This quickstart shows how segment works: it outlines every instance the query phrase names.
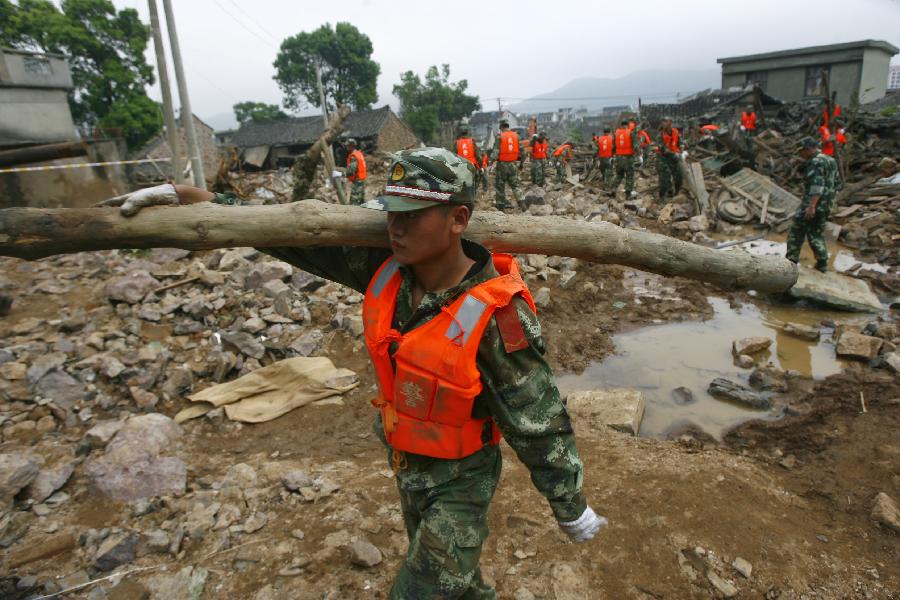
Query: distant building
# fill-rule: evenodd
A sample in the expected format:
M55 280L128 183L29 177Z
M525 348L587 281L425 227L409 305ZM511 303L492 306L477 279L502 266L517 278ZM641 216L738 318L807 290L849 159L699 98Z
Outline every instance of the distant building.
M132 168L131 175L135 182L142 185L166 182L174 179L173 173L172 153L164 130L131 155L132 159L168 159L164 161L138 164ZM213 129L194 114L194 126L198 141L205 178L209 182L215 181L220 161L220 154ZM180 151L180 164L175 166L184 172L188 170L190 163L187 155L188 147L186 132L180 115L176 121Z
M252 122L244 123L233 135L231 143L239 149L243 163L258 168L271 168L292 166L295 158L307 150L325 130L322 116L310 116L259 123ZM355 111L350 114L344 122L344 129L341 139L355 138L365 153L375 150L391 152L419 146L420 142L411 128L398 117L387 105L379 109ZM341 153L337 152L337 159L340 167Z
M889 70L889 78L887 86L887 89L894 90L900 89L900 65L892 65Z
M882 98L885 94L891 57L898 53L898 48L884 41L876 40L863 41L811 47L734 57L720 58L716 61L722 65L722 87L726 89L754 84L770 95L783 100L792 101L824 97L827 89L837 93L837 102L847 104L856 101L866 103Z
M73 87L69 66L61 55L45 54L4 48L0 48L0 148L66 141L78 138L66 95Z
M628 105L618 105L614 106L605 106L602 110L602 114L609 116L614 116L624 112L630 111L631 107Z
M499 130L499 122L502 117L508 120L511 128L515 128L520 126L520 122L516 115L506 110L501 111L476 112L469 120L473 137L479 140L486 138L492 130L496 134Z

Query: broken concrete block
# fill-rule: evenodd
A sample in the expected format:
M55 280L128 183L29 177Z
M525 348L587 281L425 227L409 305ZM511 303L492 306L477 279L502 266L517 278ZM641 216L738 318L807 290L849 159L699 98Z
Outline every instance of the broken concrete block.
M795 298L813 300L843 310L862 312L879 312L885 309L865 281L849 277L834 272L822 273L800 265L798 280L788 292Z
M576 420L582 420L587 423L589 427L597 428L607 426L618 431L632 435L638 435L645 410L645 399L643 393L638 390L619 388L614 389L581 391L570 393L567 398L567 408Z
M883 491L876 496L871 513L871 518L879 525L900 534L900 510L894 500Z
M771 338L761 337L751 337L733 341L732 353L737 356L744 355L750 355L768 349L772 343Z
M884 341L880 338L849 332L843 332L838 340L836 348L837 356L866 359L877 357Z

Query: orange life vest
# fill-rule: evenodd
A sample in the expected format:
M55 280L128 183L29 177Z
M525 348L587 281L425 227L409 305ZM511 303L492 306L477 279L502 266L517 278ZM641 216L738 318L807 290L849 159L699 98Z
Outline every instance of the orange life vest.
M483 153L485 154L482 154L482 168L487 168L489 163L489 161L487 153Z
M613 150L613 139L612 135L604 135L598 137L598 156L602 158L611 158Z
M617 156L626 156L633 155L634 151L632 140L631 130L627 127L617 128L615 135L615 152Z
M720 128L717 125L713 124L708 124L700 127L700 130L707 133L711 133L716 131Z
M541 141L536 141L532 144L531 151L531 155L532 159L547 159L547 153L548 141L539 142Z
M638 133L638 139L639 137L641 147L643 148L651 144L651 140L650 136L647 131L642 129Z
M366 178L366 164L363 153L359 150L355 150L347 155L347 167L349 167L352 160L355 158L357 162L357 169L355 174L347 177L348 181L364 181Z
M754 130L755 128L757 118L755 112L742 112L741 117L741 123L743 127L747 130Z
M457 151L458 155L470 161L473 165L477 166L475 155L475 144L473 138L459 138L456 143Z
M380 392L373 404L380 410L386 440L393 450L443 459L459 459L475 453L487 443L499 444L500 432L490 418L472 418L473 402L482 390L481 376L476 364L477 352L484 332L496 310L509 305L515 295L521 295L534 311L533 300L512 255L493 254L494 265L500 275L468 290L428 322L403 334L392 326L397 298L402 279L397 261L391 258L383 263L369 284L363 303L363 316L365 341L374 366ZM390 349L395 342L397 350L391 354Z
M831 136L831 131L827 126L823 125L824 126L819 127L818 131L820 135L822 144L822 153L829 156L834 156L834 142L828 138L832 137Z
M572 146L569 144L563 144L555 149L552 155L557 158L562 158L562 160L567 161L571 158L571 152ZM561 156L565 151L566 155L562 157Z
M519 156L519 139L517 134L512 131L505 131L500 133L500 141L499 162L513 162L518 160Z
M661 135L664 146L672 152L676 153L680 153L678 130L673 127L668 135L663 129Z

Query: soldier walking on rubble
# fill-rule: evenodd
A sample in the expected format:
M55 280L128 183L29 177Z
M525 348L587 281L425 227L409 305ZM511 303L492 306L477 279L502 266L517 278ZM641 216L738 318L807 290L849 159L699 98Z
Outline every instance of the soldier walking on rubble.
M682 175L679 161L683 159L683 152L681 148L679 131L672 126L672 117L664 117L661 122L660 131L660 142L658 146L657 165L659 180L659 200L664 203L667 197L674 197L680 191L682 184Z
M805 190L803 198L787 236L786 259L798 264L803 241L807 239L816 259L815 268L823 273L827 270L828 256L827 248L824 238L824 230L830 214L836 191L842 188L843 184L840 178L836 161L831 157L820 152L818 140L807 136L801 142L800 156L805 162L804 168Z
M509 184L518 203L522 205L522 195L519 187L517 161L520 167L525 155L520 152L520 141L517 133L509 130L509 120L503 119L499 123L500 134L496 140L490 158L496 163L495 170L495 207L502 210L514 207L507 202L505 192L506 184Z
M455 153L471 163L475 172L479 169L482 162L481 152L478 149L474 140L470 135L469 129L468 125L461 125L458 133L456 142ZM476 177L474 181L475 185L475 192L477 196L478 178Z
M625 197L632 197L636 196L634 179L635 153L639 146L635 129L631 128L628 120L622 120L620 127L615 131L614 142L615 164L616 176L610 191L614 197L623 178L625 182Z
M565 181L565 167L573 157L573 149L574 145L570 141L566 141L555 149L553 153L556 171L556 182L561 183Z
M363 206L384 212L391 249L362 247L270 248L263 252L363 293L364 335L379 385L375 431L383 442L396 477L410 547L390 592L391 600L471 598L488 600L497 596L483 578L478 563L488 533L488 509L501 473L501 434L530 471L533 484L546 497L561 529L575 542L590 541L607 522L588 506L582 493L583 470L570 420L544 353L544 343L532 298L511 255L494 254L476 243L463 239L474 205L472 173L467 161L444 149L428 148L398 152L390 168L384 194ZM236 198L191 187L166 184L107 201L105 205L120 205L124 216L132 216L143 206L186 204L207 201L233 205Z
M357 149L357 143L355 139L351 138L346 142L348 152L347 159L347 165L344 171L348 180L351 184L350 199L350 204L361 205L365 200L365 183L367 175L366 162L363 153Z
M614 145L614 140L611 133L611 129L607 127L603 131L603 135L596 137L595 142L597 146L597 161L599 170L604 186L609 187L611 183L612 175L612 168Z
M545 132L541 132L533 137L531 145L531 160L530 167L532 184L539 186L543 186L545 182L548 143Z

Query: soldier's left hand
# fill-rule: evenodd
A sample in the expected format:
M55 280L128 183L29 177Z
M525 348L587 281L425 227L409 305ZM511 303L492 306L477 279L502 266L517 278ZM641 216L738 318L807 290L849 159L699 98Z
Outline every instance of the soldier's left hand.
M118 196L96 203L94 207L120 207L120 211L123 216L129 217L134 215L147 206L178 205L180 201L174 184L162 184Z
M804 218L807 220L812 220L815 218L816 210L816 206L810 205L805 208L804 214Z

